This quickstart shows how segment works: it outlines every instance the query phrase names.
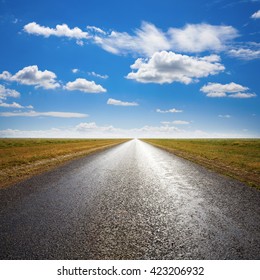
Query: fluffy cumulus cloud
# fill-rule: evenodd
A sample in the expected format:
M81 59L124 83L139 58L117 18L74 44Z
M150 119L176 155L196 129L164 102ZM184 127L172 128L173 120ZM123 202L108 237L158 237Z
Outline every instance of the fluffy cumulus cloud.
M135 102L130 102L122 101L110 98L109 98L107 102L108 105L123 106L138 106L139 104Z
M5 81L17 82L21 84L28 85L32 85L36 87L36 88L40 88L41 87L45 89L54 89L60 87L60 85L56 80L56 74L50 71L46 70L43 71L39 70L37 65L31 65L33 66L29 66L25 67L17 72L17 73L13 75L7 71L2 72L2 74L0 74L0 79L7 80Z
M53 28L42 26L40 25L35 22L32 22L27 24L24 27L24 31L30 34L47 37L51 36L64 37L73 38L78 40L82 39L86 39L90 38L88 32L84 32L79 28L77 27L70 29L67 24L56 25L56 26L57 27Z
M253 14L252 14L251 18L255 19L259 19L260 17L260 10L258 10L258 11Z
M106 89L102 87L103 86L97 84L93 81L89 81L85 79L81 78L79 78L72 82L68 82L64 87L64 89L71 91L81 91L87 93L99 93L106 92Z
M156 109L156 112L161 113L180 113L184 111L177 109L174 108L166 110Z
M212 97L222 97L241 98L251 98L256 96L256 94L254 93L248 93L249 88L232 82L228 84L212 83L207 83L209 84L203 86L200 90L201 91L207 95L205 96Z
M2 117L49 117L68 118L81 118L88 117L88 115L86 114L77 113L67 112L42 112L30 111L28 112L1 112L0 115Z
M189 84L198 80L198 78L206 77L210 75L214 75L224 70L225 68L220 62L220 57L216 55L212 55L204 57L194 57L185 55L177 54L173 52L162 51L154 53L150 59L138 58L133 65L131 65L132 72L127 75L127 79L132 79L142 83L157 83L161 84L166 83L181 82L179 83Z

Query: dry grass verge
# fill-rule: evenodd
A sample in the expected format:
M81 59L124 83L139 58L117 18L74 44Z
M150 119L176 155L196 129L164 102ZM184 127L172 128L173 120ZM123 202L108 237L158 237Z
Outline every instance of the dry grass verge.
M260 189L260 139L141 139L144 141L173 153L176 155L197 163L225 175L230 176L248 184L249 185Z
M70 160L84 156L119 144L127 141L130 139L0 139L0 188L6 187L30 177L43 172L60 165Z

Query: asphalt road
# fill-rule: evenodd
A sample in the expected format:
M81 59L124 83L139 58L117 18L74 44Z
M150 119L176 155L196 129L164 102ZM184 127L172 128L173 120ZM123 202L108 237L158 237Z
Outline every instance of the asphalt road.
M217 174L138 140L133 140L126 143L72 162L9 188L0 190L0 258L5 259L260 259L260 192L239 182Z

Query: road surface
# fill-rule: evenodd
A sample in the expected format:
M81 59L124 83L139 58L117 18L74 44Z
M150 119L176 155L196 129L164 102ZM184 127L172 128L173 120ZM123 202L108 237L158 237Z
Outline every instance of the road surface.
M260 259L260 192L239 182L217 174L202 167L138 140L133 140L109 149L72 162L7 189L0 190L0 259Z

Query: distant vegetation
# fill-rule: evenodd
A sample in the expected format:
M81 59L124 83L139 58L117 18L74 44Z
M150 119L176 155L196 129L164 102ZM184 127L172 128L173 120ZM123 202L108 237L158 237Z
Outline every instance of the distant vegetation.
M169 151L179 156L200 164L223 174L230 176L260 189L260 139L182 139L141 139L144 141Z
M0 187L4 187L20 181L33 175L49 169L53 167L61 164L69 160L83 156L93 152L107 148L129 140L127 139L0 139Z

